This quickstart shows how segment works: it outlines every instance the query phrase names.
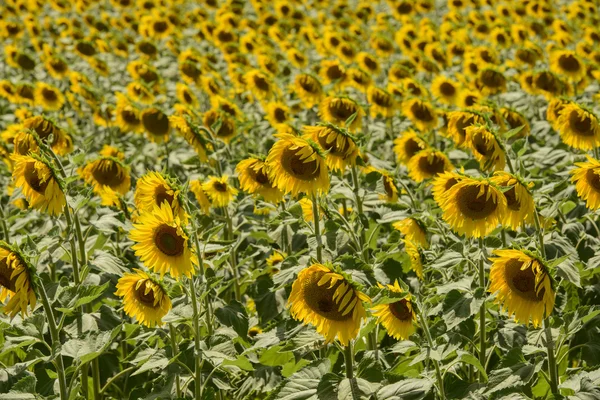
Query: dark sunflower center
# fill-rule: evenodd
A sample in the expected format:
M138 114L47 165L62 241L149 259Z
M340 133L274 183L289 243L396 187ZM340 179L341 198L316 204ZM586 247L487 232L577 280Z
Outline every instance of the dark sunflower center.
M458 180L455 178L450 178L445 182L444 189L446 191L448 190L458 183Z
M195 79L199 77L201 73L201 71L194 63L187 61L182 65L181 70L185 75L193 79Z
M33 70L35 67L35 63L33 59L27 55L25 54L19 54L17 58L17 62L20 67L25 70Z
M168 134L169 128L169 121L165 114L160 111L156 110L152 110L151 112L147 112L142 115L142 122L146 130L153 135L158 136L163 136Z
M224 138L231 136L235 133L235 126L233 121L227 118L222 121L222 123L216 135L219 137Z
M410 109L415 118L420 121L427 122L431 122L434 118L432 113L429 107L424 104L420 102L416 102L411 105Z
M410 140L405 141L404 147L404 151L408 158L412 158L415 154L421 150L422 150L422 148L419 142L413 139L408 139Z
M328 143L327 140L327 135L322 135L318 137L318 141L321 146L324 150L329 151L331 155L338 156L342 157L346 155L350 147L350 143L349 139L343 140L343 145L339 147L337 138Z
M50 63L51 66L56 72L61 73L65 72L67 69L68 68L66 64L62 60L57 59L50 61Z
M99 184L111 187L116 187L120 185L123 181L124 176L122 173L121 167L114 161L110 160L103 160L92 170L92 174L94 178Z
M154 308L155 306L154 304L155 300L154 291L149 289L148 293L145 293L146 289L146 282L144 282L135 290L136 298L142 304L147 307Z
M24 176L27 183L31 188L33 190L41 195L45 195L46 189L49 184L49 180L42 182L36 171L34 167L34 163L28 163L26 167L25 166Z
M588 169L586 173L586 179L588 184L594 188L596 192L600 192L600 177L598 174L596 169Z
M581 114L574 110L569 114L569 123L570 127L574 130L577 135L582 136L594 136L594 133L592 129L592 122L591 118L587 115Z
M327 68L326 74L329 80L337 80L343 78L344 74L340 67L336 65L334 65Z
M285 111L281 108L276 108L274 112L274 116L276 120L278 123L282 123L286 121L287 119L287 115Z
M387 108L391 106L391 97L385 93L380 92L376 92L374 96L373 95L373 100L378 106L382 107Z
M569 54L564 54L566 55L561 55L558 59L558 63L561 69L568 72L576 72L580 70L581 66L581 65L578 59L573 55Z
M25 99L33 100L34 98L34 91L32 87L28 85L23 85L17 88L17 95Z
M516 53L516 57L521 61L528 64L533 65L534 65L537 60L537 57L535 53L526 49L518 49Z
M177 233L177 229L168 225L162 225L156 229L154 239L155 244L161 252L169 256L177 256L183 254L185 242L185 239Z
M470 107L477 103L478 97L474 95L467 95L464 100L465 106Z
M419 170L431 176L435 176L445 171L445 164L444 159L438 156L437 154L432 157L423 157L418 160Z
M516 291L519 296L535 302L538 302L542 300L545 292L545 288L543 288L536 294L536 277L531 266L524 270L521 270L523 263L522 261L515 259L511 259L506 263L505 272L505 279L513 291Z
M397 10L398 14L403 15L409 14L413 11L413 7L411 3L409 2L401 2L396 8L396 12Z
M223 193L227 192L227 188L228 189L226 184L221 182L214 182L213 184L213 188L218 191Z
M90 43L84 42L78 42L76 45L76 50L80 53L86 56L92 56L96 54L96 49Z
M188 103L188 104L193 102L193 99L191 95L188 91L184 91L186 92L183 92L183 98L186 103Z
M465 217L475 220L484 219L494 213L497 208L497 204L493 201L493 196L488 197L488 191L490 190L487 186L482 195L478 196L480 191L480 185L471 185L461 188L458 192L457 200L458 208Z
M152 55L156 53L157 52L157 48L152 43L148 42L141 42L138 47L141 52L147 55Z
M365 57L364 60L364 64L368 69L373 71L377 69L378 67L378 66L377 62L369 57Z
M329 288L329 282L319 287L318 282L325 273L322 272L309 275L302 283L303 295L305 301L310 309L329 320L340 321L345 321L352 318L352 310L345 315L341 315L345 309L339 310L339 303L336 303L333 298L335 292L342 283L340 280L331 288ZM350 299L346 306L354 301L356 297L353 293Z
M463 115L456 119L455 126L455 128L459 135L462 140L464 140L466 136L466 128L474 124L475 122L475 117L471 115Z
M440 92L446 97L451 97L455 95L456 93L456 88L451 83L447 82L443 82L440 86Z
M168 23L165 21L158 21L154 23L153 27L155 32L162 33L164 33L168 28Z
M167 189L163 186L162 185L158 187L157 188L155 192L155 197L156 205L160 206L166 201L170 207L172 205L174 200L174 196L171 194L167 193Z
M486 142L484 135L480 133L473 136L473 144L476 151L483 157L488 158L492 156L494 152L493 146L489 146L488 142Z
M255 181L262 185L269 185L270 187L270 182L267 175L264 173L262 169L259 170L259 171L255 173Z
M42 94L45 99L49 101L55 101L59 98L58 97L55 91L51 89L45 88L42 90Z
M266 92L270 91L270 85L268 81L262 77L260 76L254 76L254 82L255 86L259 88L262 91Z
M492 70L484 70L481 75L481 81L484 86L492 88L497 88L501 87L505 84L505 80L504 76L500 73L496 71Z
M352 115L357 112L357 107L352 103L346 102L341 100L334 101L330 103L328 108L330 112L335 119L340 122L344 122Z
M145 69L141 71L139 75L145 83L150 83L154 82L158 80L158 74L150 69L145 68Z
M135 125L139 124L140 121L136 113L131 110L122 110L121 112L121 116L123 120L127 123L131 125Z
M412 311L407 305L407 300L405 299L400 300L400 301L389 304L389 308L391 313L397 318L402 321L412 321Z
M17 275L11 279L11 276L13 272L13 268L9 268L6 262L6 257L0 261L0 286L5 288L12 292L16 292L16 285Z
M521 204L519 200L517 200L515 187L513 186L512 188L505 192L504 193L505 198L506 196L507 204L508 208L514 211L519 211L521 206Z
M318 91L318 87L315 82L311 79L307 77L303 78L299 80L299 85L306 91L310 93L317 93Z
M306 181L311 181L318 177L320 173L320 166L317 160L308 161L305 159L301 159L299 154L300 149L293 150L288 148L283 152L282 159L282 165L285 170L295 178Z
M554 93L558 92L559 88L559 83L552 73L545 71L537 75L534 80L536 87L541 90L549 92Z
M393 197L395 193L395 189L392 178L384 177L383 182L384 190L385 190L388 197Z

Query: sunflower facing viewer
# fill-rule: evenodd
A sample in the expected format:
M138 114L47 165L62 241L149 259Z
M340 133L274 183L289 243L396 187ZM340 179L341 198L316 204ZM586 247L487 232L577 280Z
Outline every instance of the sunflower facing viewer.
M134 269L135 273L126 273L119 280L116 286L117 290L115 294L123 298L124 308L125 313L132 318L136 318L139 323L148 327L153 327L157 325L162 325L162 318L168 313L171 308L171 301L165 289L155 280L146 273L138 269Z

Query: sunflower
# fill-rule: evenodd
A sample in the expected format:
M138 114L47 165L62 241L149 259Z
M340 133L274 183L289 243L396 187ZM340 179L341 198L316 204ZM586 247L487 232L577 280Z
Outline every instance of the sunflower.
M473 125L466 128L466 134L465 143L471 150L476 160L479 160L481 170L493 170L500 171L504 169L506 162L504 149L494 133L485 126L481 125Z
M531 77L531 88L534 94L543 94L546 98L551 99L556 96L566 94L568 90L566 83L561 80L559 76L550 71L537 71Z
M399 221L395 222L392 226L403 234L405 235L406 239L414 242L425 248L429 248L426 231L421 221L415 218L410 217Z
M529 186L519 178L509 173L497 170L491 178L491 182L504 189L504 196L506 197L507 205L506 212L502 218L502 224L516 230L520 226L526 223L530 225L533 221L535 209L534 201L532 195L529 190Z
M482 68L478 73L477 78L475 82L476 87L481 91L483 95L491 95L501 93L506 91L507 79L501 72L496 69L492 68Z
M127 94L134 100L140 103L144 104L149 105L153 104L155 100L155 96L147 86L142 82L137 81L133 81L128 84L126 88L127 90Z
M405 248L406 252L409 257L410 261L410 267L415 273L419 279L423 280L423 256L420 248L418 244L414 241L407 237L404 240Z
M17 155L13 156L14 165L12 175L16 186L21 188L23 194L29 203L30 207L38 209L42 212L46 212L53 216L56 216L61 214L66 203L66 198L58 179L57 174L47 161L36 155L32 154L31 155L21 156Z
M64 95L60 91L59 89L51 85L41 82L37 82L34 95L36 103L42 106L43 109L47 111L57 111L64 105L65 101Z
M290 120L290 110L284 103L278 102L271 102L266 105L266 117L272 126L276 129L284 128Z
M116 93L116 99L117 97L115 114L116 124L121 132L141 132L144 130L140 117L140 113L138 109L133 106L126 96L120 93Z
M347 97L335 96L327 96L321 103L319 107L319 116L324 120L340 127L345 128L351 131L356 131L361 129L364 112L360 105L353 100ZM346 123L354 114L355 117L348 127Z
M366 52L359 52L356 56L356 60L359 66L364 70L375 76L379 73L380 69L380 63L375 57L370 54Z
M436 78L434 78L431 84L431 91L434 96L441 102L448 105L456 105L459 97L460 90L458 82L450 79L442 75L438 75Z
M112 156L103 156L91 162L87 163L84 167L80 168L79 173L85 182L93 187L95 193L100 194L103 187L108 187L113 191L123 195L129 191L131 184L131 180L128 168L122 164L121 160Z
M389 118L393 116L396 110L397 106L396 102L394 98L391 94L384 90L374 86L370 86L367 92L367 96L370 107L369 111L372 117L375 118L380 115L384 118Z
M60 155L64 155L70 153L73 149L73 143L71 137L66 132L55 125L53 121L41 116L37 116L26 119L23 123L23 126L28 129L35 131L42 141L46 141L51 135L53 138L52 142L48 143L54 152Z
M244 78L247 85L250 90L255 97L260 100L268 100L273 96L274 92L274 88L272 83L269 77L257 69L253 69L246 73Z
M287 254L279 251L273 251L273 252L266 260L267 265L271 268L272 271L277 272L279 271L279 265L284 261L287 256Z
M314 222L313 203L309 198L305 197L298 201L302 211L303 218L305 222L310 223ZM319 210L319 218L320 220L324 217L323 216L320 209Z
M268 175L267 166L263 160L252 157L238 162L236 169L242 190L252 194L258 194L263 196L266 201L274 203L281 201L283 194L278 188L274 187Z
M506 213L507 201L503 193L487 179L476 179L462 176L459 181L438 197L437 201L443 212L443 218L457 233L476 238L485 236L492 232L501 221Z
M528 326L530 319L535 327L539 327L544 319L551 314L554 307L556 293L546 267L542 261L528 252L518 250L505 249L493 251L494 257L491 257L490 282L489 293L497 293L495 302L508 312L509 316L514 316L516 322L525 322Z
M189 87L185 84L181 83L176 83L176 97L179 102L189 107L196 108L198 107L198 100L196 96Z
M0 80L0 96L12 103L16 98L16 89L14 85L10 81L6 80Z
M439 174L454 169L454 167L448 158L443 152L432 149L427 149L427 148L418 152L412 157L410 159L407 164L409 177L418 183L428 179L433 178Z
M598 119L594 114L575 103L571 103L563 107L556 122L557 128L564 143L574 148L582 150L592 150L600 145L600 125Z
M157 325L162 325L162 319L171 309L171 301L166 291L160 283L143 271L138 269L134 269L134 273L126 273L119 280L116 286L117 290L114 294L123 298L124 308L125 313L147 327L153 327Z
M186 141L196 152L200 161L203 162L208 162L208 153L212 152L213 147L209 142L207 138L203 135L203 131L197 128L194 124L190 123L185 116L172 115L168 118L171 125Z
M378 318L377 322L382 324L388 332L388 334L398 340L407 340L416 330L415 324L417 319L416 313L413 309L411 299L411 295L407 294L405 297L389 304L383 304L375 306L372 311L372 315ZM394 293L402 293L403 291L396 279L393 285L386 285L387 289ZM385 287L380 284L378 284L381 289Z
M29 129L25 129L18 130L13 139L13 150L15 155L22 155L24 156L30 153L39 153L39 148L38 143L35 137Z
M25 82L24 83L20 83L15 86L15 95L13 98L13 102L20 104L25 104L31 106L33 106L35 102L35 87L29 83Z
M160 274L161 278L168 272L175 280L186 275L189 279L194 272L194 265L199 265L196 255L189 245L189 238L184 229L185 221L174 215L171 207L165 203L160 206L154 206L154 210L142 212L129 235L130 239L136 243L131 247L146 267Z
M325 337L326 343L331 343L337 337L341 344L345 346L358 335L362 320L366 318L366 313L362 303L370 300L367 296L358 290L342 275L333 271L327 266L320 264L314 264L300 271L292 286L292 290L288 302L288 307L293 318L301 321L306 324L313 324L317 331Z
M160 173L152 171L142 176L137 182L136 189L134 195L134 202L137 209L142 213L151 213L156 207L160 207L165 201L172 208L175 215L185 223L187 220L187 216L183 208L181 198L181 192L171 180L166 178Z
M348 68L346 72L347 72L347 79L344 84L348 86L353 87L362 92L367 91L373 80L369 73L359 68Z
M13 319L19 311L23 317L28 316L27 308L29 305L32 311L35 308L36 302L36 296L34 290L32 278L33 269L26 261L19 251L4 241L0 241L0 303L4 303L8 298L8 302L1 309Z
M304 127L304 137L316 143L327 152L325 156L327 167L335 171L343 171L348 165L354 165L358 154L358 148L354 138L349 134L343 130L337 128L333 125L329 124L325 124L317 126L308 126Z
M300 193L314 194L327 192L329 188L329 182L328 169L322 151L314 142L286 133L274 135L279 139L270 150L266 159L269 177L275 186L285 193L291 193L294 197Z
M168 140L170 129L170 124L168 116L156 107L151 107L141 111L140 118L143 127L151 141L157 143L162 143Z
M550 67L553 72L564 75L570 80L576 82L582 79L586 74L586 69L583 62L574 51L566 50L556 50L550 53Z
M394 141L394 151L400 163L404 164L408 163L410 159L422 150L426 149L428 146L425 140L422 139L414 130L409 130L404 132L398 137Z
M516 134L512 136L512 139L517 139L522 138L528 136L531 130L529 123L525 116L519 112L513 109L506 107L500 108L501 115L507 123L509 130L515 129L521 127L522 127L520 131Z
M236 198L234 197L238 194L238 190L228 184L228 175L223 175L222 177L210 176L207 182L202 183L202 188L204 192L209 198L213 207L221 208L222 207L227 207L230 202Z
M190 189L194 195L200 206L201 211L205 214L208 214L211 206L211 202L207 195L202 188L202 183L198 180L190 181Z
M465 143L466 135L467 134L466 129L477 124L484 124L485 122L484 118L478 114L468 110L464 111L453 111L448 114L448 124L447 133L457 146L461 146Z
M302 102L306 108L312 108L314 105L319 104L323 97L323 89L319 80L313 76L308 74L298 74L294 80L294 87L295 93Z
M586 156L588 161L584 162L574 163L578 167L571 171L572 176L571 180L575 185L576 190L579 196L582 200L586 201L586 205L589 209L594 210L600 208L600 162L590 156Z
M402 112L413 124L418 129L426 132L436 128L438 124L438 115L434 108L427 102L416 98L412 98L402 103Z
M556 97L549 101L548 106L546 110L546 120L551 124L554 129L558 131L558 126L557 122L560 115L565 106L573 103L569 100L561 97Z

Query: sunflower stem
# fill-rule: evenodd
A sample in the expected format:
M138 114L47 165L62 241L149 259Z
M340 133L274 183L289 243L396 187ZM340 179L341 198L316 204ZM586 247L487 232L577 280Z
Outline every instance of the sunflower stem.
M429 329L428 322L420 308L418 314L422 326L425 333L428 344L430 349L434 351L434 343ZM439 396L441 400L445 400L445 392L442 375L440 370L438 360L432 359L436 372L436 376L438 383L438 388Z
M200 353L201 350L200 345L200 341L199 310L194 279L193 275L189 280L189 288L191 296L193 315L194 342L195 348L194 356L195 360L195 371L194 375L195 387L195 400L201 400L202 388L200 378L201 374Z
M486 310L485 293L486 287L485 280L484 257L485 247L483 238L479 237L479 246L481 253L481 257L479 263L479 284L482 289L484 293L484 298L481 306L479 315L480 319L480 341L479 360L481 365L485 367L486 357ZM479 374L479 380L483 383L485 378L484 378L483 374Z
M2 228L4 239L5 242L9 243L10 241L10 236L8 228L6 223L4 211L4 207L0 206L0 216Z
M319 263L323 263L322 252L322 240L320 232L320 219L318 202L318 198L317 194L313 194L312 199L313 216L314 224L314 229L317 245L317 259Z
M353 352L352 343L353 342L349 341L347 346L344 347L345 366L346 376L349 379L353 379Z
M287 225L283 223L282 238L282 247L284 252L288 255L290 254L290 242L289 244ZM282 213L286 211L285 202L286 201L282 201L281 204Z
M360 196L360 189L357 170L356 164L351 165L351 172L353 183L353 189L357 206L359 216L359 220L362 226L362 217L364 213L363 210L363 204L362 200ZM366 227L363 227L360 231L360 237L363 257L366 249L366 240L365 231Z
M548 369L550 377L550 383L551 391L554 395L558 394L558 380L557 367L555 355L554 350L554 345L549 318L544 319L544 328L546 339L546 343L548 355Z
M176 357L179 352L177 341L177 338L175 329L173 325L174 324L168 323L169 329L169 335L171 343L172 353L172 357ZM179 379L179 374L175 374L176 392L178 398L182 397L181 396L181 391Z
M239 278L239 274L237 266L236 256L235 251L235 243L231 249L230 256L230 261L234 277L234 287L235 297L236 301L241 302L241 295ZM227 206L223 208L224 210L227 222L226 236L226 240L234 241L233 227L233 223L231 215L228 210Z
M537 211L537 207L534 213L534 220L540 249L539 249L542 256L545 261L546 259L546 254L544 242L544 233L540 223L538 209Z
M39 291L46 316L52 342L52 354L56 361L55 363L57 371L57 378L59 382L60 399L65 399L69 398L67 391L64 366L62 354L55 354L56 350L61 345L55 318L54 317L45 289L44 285L40 283L39 286Z
M94 397L95 400L101 400L102 398L102 394L100 391L100 376L99 359L97 356L92 362L92 378Z

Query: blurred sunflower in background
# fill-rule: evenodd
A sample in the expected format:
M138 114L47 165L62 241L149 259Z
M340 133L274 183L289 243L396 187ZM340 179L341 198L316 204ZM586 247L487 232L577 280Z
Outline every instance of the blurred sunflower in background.
M88 163L78 171L86 183L94 187L94 191L98 194L102 194L102 187L108 187L112 190L122 195L126 194L129 190L131 185L131 180L129 170L120 159L111 155L107 155Z
M24 156L19 155L13 157L14 165L12 175L15 185L21 189L31 208L36 208L42 212L47 213L53 216L57 216L61 214L66 204L66 198L57 175L54 169L48 161L37 155L32 154Z
M597 117L591 112L587 110L575 103L571 103L564 106L561 110L556 122L557 129L559 132L564 143L574 148L582 150L591 150L600 146L600 124Z
M160 208L165 201L172 209L175 215L179 217L182 221L187 221L187 216L183 208L180 197L181 193L180 189L168 178L162 174L157 172L152 171L147 173L137 181L134 196L135 205L139 212L153 212L156 206Z
M410 159L422 150L426 149L428 147L427 142L418 135L418 133L412 130L407 130L409 131L402 132L398 138L394 139L394 151L397 157L399 163L403 163L404 164L408 163Z
M470 126L465 129L466 133L465 142L472 152L476 160L479 160L481 170L504 170L506 163L506 156L502 145L493 132L485 126Z
M283 199L283 193L273 185L269 177L266 162L258 158L251 157L241 161L237 164L236 169L241 188L248 193L261 195L267 202L277 203Z
M407 163L409 177L418 183L436 176L441 173L455 169L454 167L446 155L442 152L432 149L425 149L416 153Z
M234 198L238 194L238 190L229 184L228 181L229 178L226 174L220 177L210 176L207 181L202 184L202 190L209 198L212 206L219 208L227 207Z
M353 100L347 97L328 96L319 104L319 116L324 120L342 128L345 128L352 132L360 129L362 125L362 121L364 114L363 109ZM347 124L352 116L353 118L348 126Z
M393 227L399 231L404 234L407 239L418 244L425 249L429 247L426 230L422 222L415 218L410 217L393 223Z

